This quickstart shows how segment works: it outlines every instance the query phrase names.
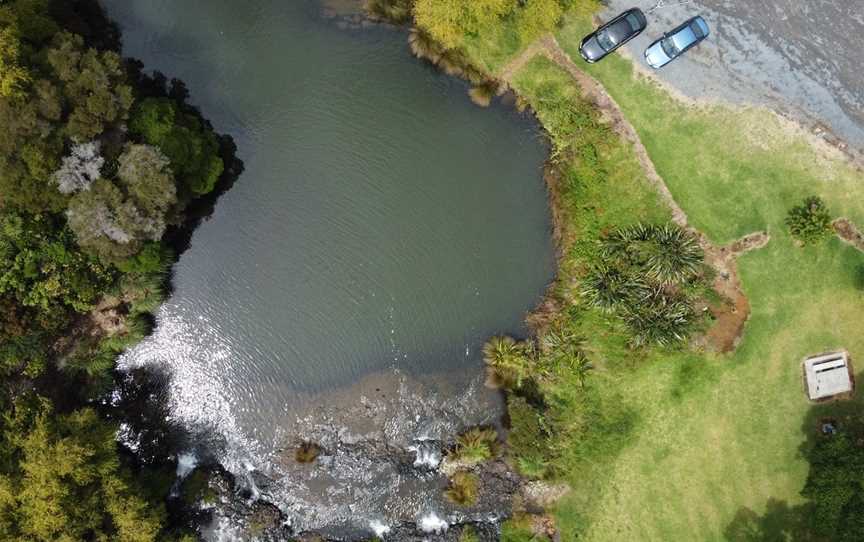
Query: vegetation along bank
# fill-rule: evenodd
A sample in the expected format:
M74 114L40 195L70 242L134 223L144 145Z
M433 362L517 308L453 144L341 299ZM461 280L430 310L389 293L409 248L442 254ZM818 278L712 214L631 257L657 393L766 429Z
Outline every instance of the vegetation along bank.
M550 138L552 153L546 174L559 254L559 272L543 303L528 318L535 332L526 341L494 336L484 350L492 379L507 392L509 433L503 454L548 494L565 494L548 506L561 540L682 540L855 539L856 526L864 517L862 486L854 475L862 434L860 400L813 405L802 390L800 362L805 356L845 346L854 356L864 345L854 327L862 318L864 257L858 248L855 225L864 222L861 175L842 155L810 141L803 132L765 109L680 102L626 59L614 56L594 66L572 61L599 5L586 1L480 0L469 3L434 0L371 0L368 8L379 17L414 25L408 41L415 54L472 83L471 98L482 106L504 91L515 90L517 108L530 107ZM548 536L549 523L518 499L501 536L506 540L534 540ZM819 419L837 423L834 436L823 434Z
M165 508L176 472L174 437L164 411L153 404L153 385L113 372L117 355L144 337L152 327L153 313L164 298L168 271L199 217L208 213L219 191L226 189L241 171L230 138L219 135L190 103L183 82L144 74L140 63L120 58L120 34L94 1L13 0L0 3L0 329L0 540L194 540L191 519L179 500ZM127 445L120 448L114 438L120 430ZM112 399L114 385L124 392Z

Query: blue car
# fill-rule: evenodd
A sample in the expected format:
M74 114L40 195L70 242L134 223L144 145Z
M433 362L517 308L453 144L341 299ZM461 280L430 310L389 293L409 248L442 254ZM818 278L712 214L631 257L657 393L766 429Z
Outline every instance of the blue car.
M648 64L656 69L664 66L708 37L710 28L701 16L697 16L688 20L663 36L648 47L645 52L645 58Z

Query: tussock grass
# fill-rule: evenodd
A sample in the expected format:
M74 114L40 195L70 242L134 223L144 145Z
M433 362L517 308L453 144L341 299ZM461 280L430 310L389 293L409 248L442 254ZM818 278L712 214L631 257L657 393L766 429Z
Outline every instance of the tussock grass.
M454 473L450 480L450 486L445 490L444 495L449 501L460 506L469 507L476 504L479 494L479 488L480 482L478 476L468 471L459 471Z

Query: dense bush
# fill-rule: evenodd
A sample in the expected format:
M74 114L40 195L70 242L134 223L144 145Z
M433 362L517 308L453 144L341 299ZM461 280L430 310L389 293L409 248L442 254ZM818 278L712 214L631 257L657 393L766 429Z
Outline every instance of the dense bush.
M550 453L549 446L549 435L544 425L542 414L524 398L512 394L507 397L507 412L509 423L508 444L510 453L515 459L523 474L533 477L542 477L545 472L546 463Z
M803 244L814 244L826 238L832 232L832 219L825 203L822 199L816 196L812 196L805 199L801 204L790 209L785 222L792 236Z
M831 436L821 438L807 455L810 465L810 469L805 486L801 494L810 500L812 511L809 515L809 521L812 531L827 540L848 541L859 540L864 528L864 479L861 474L864 470L864 449L854 436L843 430Z
M139 496L140 492L118 460L113 426L102 421L93 410L85 409L66 415L55 415L43 401L30 404L17 403L0 441L5 459L14 459L0 477L0 538L7 540L80 540L113 539L145 542L155 540L165 512L159 508L152 508Z

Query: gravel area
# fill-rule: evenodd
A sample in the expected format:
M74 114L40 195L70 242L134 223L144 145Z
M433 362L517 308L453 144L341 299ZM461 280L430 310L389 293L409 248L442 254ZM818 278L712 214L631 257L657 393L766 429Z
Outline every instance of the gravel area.
M835 136L849 144L851 151L864 151L864 68L861 58L864 46L864 2L841 0L697 0L684 5L673 5L676 0L666 0L667 5L648 14L649 26L645 32L627 46L631 55L649 69L643 58L644 49L665 31L694 15L701 14L709 23L712 33L708 40L655 74L690 98L719 99L736 103L765 105L806 124L829 139ZM608 7L600 17L605 20L630 7L637 6L646 11L656 5L656 0L607 0Z

